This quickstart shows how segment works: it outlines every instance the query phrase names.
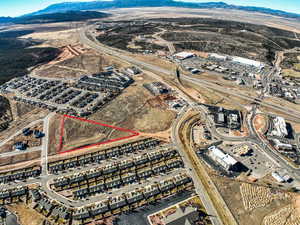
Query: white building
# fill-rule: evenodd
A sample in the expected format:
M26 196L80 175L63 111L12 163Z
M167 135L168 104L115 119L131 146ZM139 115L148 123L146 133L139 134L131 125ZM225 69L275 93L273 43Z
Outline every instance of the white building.
M275 145L275 146L277 149L286 150L292 150L293 148L291 144L284 143L280 142L281 141L277 139L273 139L273 141Z
M281 117L278 116L273 119L273 129L271 133L272 136L283 137L287 136L288 134L288 132L286 126L285 119L282 117Z
M186 58L191 58L197 55L193 54L195 53L187 52L182 52L178 53L173 55L173 56L178 59L181 60L188 59Z
M227 154L226 154L215 146L212 146L208 148L209 152L209 156L223 167L227 170L233 169L231 168L237 164L237 161L231 156Z
M214 53L209 54L209 57L212 58L213 58L224 61L227 60L228 57L227 56Z
M263 68L264 66L265 65L261 62L245 58L241 57L239 57L235 56L231 58L233 62L235 62L248 65L251 66L253 66L259 68Z
M272 172L272 176L277 182L281 183L285 182L284 178L276 172Z

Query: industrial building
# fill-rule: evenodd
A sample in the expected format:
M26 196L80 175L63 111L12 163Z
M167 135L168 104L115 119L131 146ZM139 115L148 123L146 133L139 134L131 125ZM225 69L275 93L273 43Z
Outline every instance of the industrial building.
M226 154L221 150L215 146L212 146L208 148L208 154L212 160L213 159L215 161L225 169L228 170L234 170L238 163L238 161L233 158L233 157L228 154Z

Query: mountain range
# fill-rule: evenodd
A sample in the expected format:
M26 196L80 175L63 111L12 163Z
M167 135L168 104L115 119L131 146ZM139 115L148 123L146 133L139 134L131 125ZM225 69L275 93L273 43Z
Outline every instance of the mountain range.
M53 4L44 9L28 14L16 18L6 17L0 17L0 23L9 23L7 22L18 23L24 19L29 20L36 19L37 16L48 14L54 14L54 16L62 17L61 13L67 13L71 11L103 10L108 9L119 8L142 7L181 7L188 8L211 9L215 8L224 9L233 9L246 11L251 12L256 12L278 16L300 20L300 14L287 12L268 8L247 6L242 6L227 4L223 2L207 2L203 3L189 2L185 2L170 0L122 0L102 1L98 1L80 2L68 2Z
M170 0L114 0L110 1L102 1L80 2L69 2L54 4L46 8L29 15L35 15L49 13L62 12L72 10L97 10L115 8L143 7L175 7L198 8L214 8L231 9L235 9L253 12L259 12L279 16L291 18L296 18L300 19L300 14L287 12L283 11L260 7L244 6L233 5L222 2L206 2L202 3L190 2L185 2Z

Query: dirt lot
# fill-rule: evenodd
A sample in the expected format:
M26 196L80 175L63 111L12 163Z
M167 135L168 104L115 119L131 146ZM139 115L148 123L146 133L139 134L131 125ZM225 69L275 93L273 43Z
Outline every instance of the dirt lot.
M108 105L102 110L98 112L91 116L91 119L96 120L101 120L114 125L142 132L146 132L151 133L162 131L168 129L172 121L175 117L175 113L171 111L156 108L152 108L146 101L154 97L141 85L144 83L153 82L149 79L144 76L144 75L139 77L140 79L134 84L125 90L124 93L119 96L115 99Z
M48 46L53 46L60 47L64 46L68 44L77 44L79 40L78 37L77 32L78 34L78 29L75 29L70 26L71 27L65 27L65 30L56 30L61 28L59 24L58 23L56 29L46 31L46 27L45 30L41 30L37 29L35 33L29 34L21 37L26 38L31 38L40 40L45 41L40 45L41 47ZM28 25L29 29L32 26ZM64 26L62 22L61 26Z
M63 148L60 151L64 151L91 144L108 141L109 140L118 138L132 135L132 133L125 132L113 129L109 127L102 126L85 122L75 119L65 118L64 122ZM103 121L95 121L99 123L103 123Z
M293 69L284 69L283 71L282 69L283 76L298 78L300 78L300 72Z
M262 224L264 217L274 212L274 211L283 207L292 202L290 200L274 200L269 204L263 207L253 209L252 211L245 210L240 190L240 183L236 181L232 180L228 181L229 180L216 176L212 176L213 180L229 208L233 213L236 219L240 225L258 225Z
M9 152L10 152L16 149L14 149L14 144L18 142L22 142L27 144L28 148L39 146L41 145L41 141L43 141L39 138L35 138L34 134L28 135L30 136L25 136L22 134L15 137L8 142L4 145L0 147L0 153ZM37 130L42 131L43 129L43 124L42 122L30 128L32 130Z
M27 104L26 104L19 102L15 102L17 115L19 117L21 117L34 110L35 108L34 106Z
M14 212L15 212L19 219L20 225L39 225L43 224L44 219L45 220L43 216L34 210L25 205L26 204L21 204L16 204L8 206L6 207L10 210Z
M4 140L11 136L17 131L21 130L25 127L31 122L44 118L47 114L48 112L45 110L44 110L37 108L31 110L31 108L29 105L30 110L26 108L28 107L28 105L22 104L16 106L20 107L22 107L17 109L19 116L12 121L10 125L5 131L1 132L0 133L0 140Z
M34 74L41 77L66 78L77 78L81 76L86 74L97 73L103 70L103 66L109 65L110 61L105 59L102 55L98 55L92 52L87 52L82 54L69 57L65 61L60 61L57 59L53 62L47 65L44 65L39 68L34 70Z
M19 162L24 162L32 160L39 159L41 154L40 155L40 151L35 151L35 152L19 154L15 156L6 157L2 158L0 158L0 166L4 166L12 164L21 163ZM15 167L17 167L16 165Z
M254 126L257 131L261 133L264 133L266 130L268 123L268 118L265 116L261 114L259 114L255 116L254 121Z

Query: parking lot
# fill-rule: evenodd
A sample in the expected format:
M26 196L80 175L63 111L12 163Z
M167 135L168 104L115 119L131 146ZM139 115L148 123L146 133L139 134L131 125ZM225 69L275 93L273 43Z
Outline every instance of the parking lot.
M261 77L265 76L269 71L269 67L262 69L252 66L231 61L227 60L220 60L216 58L211 57L207 58L197 57L194 57L183 60L181 64L183 68L192 73L207 72L213 72L218 75L223 76L223 78L229 80L236 81L240 84L248 85L249 86L253 86L255 82L256 78L256 74L260 74Z
M255 144L249 143L242 143L244 144L235 145L230 147L226 147L222 148L224 151L231 155L237 160L239 161L252 171L251 173L254 177L259 178L261 178L270 173L275 169L274 166L260 148L260 147ZM245 145L249 146L250 151L251 152L243 156L240 156L238 149L243 146L245 146Z

